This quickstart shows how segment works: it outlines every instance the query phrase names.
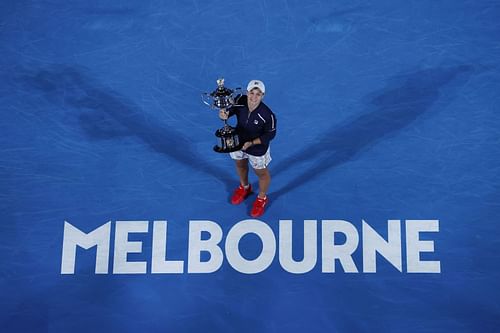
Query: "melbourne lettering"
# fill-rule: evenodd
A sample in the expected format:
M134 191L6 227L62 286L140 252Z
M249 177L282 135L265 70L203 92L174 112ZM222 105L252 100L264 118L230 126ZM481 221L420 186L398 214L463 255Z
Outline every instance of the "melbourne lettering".
M188 227L188 235L182 235L187 241L187 256L183 258L169 258L167 251L167 240L177 236L168 232L169 221L110 221L87 233L65 220L62 250L61 274L74 274L78 259L84 256L95 256L95 274L204 274L215 273L225 264L243 274L258 274L269 268L273 263L278 264L286 272L293 274L305 274L316 268L323 273L375 273L382 260L400 273L441 273L440 261L435 259L433 235L439 231L439 220L388 220L382 233L388 235L384 237L364 220L358 228L347 220L309 220L301 221L299 226L301 242L294 242L298 237L292 237L293 224L293 220L279 220L277 235L268 223L255 219L247 219L237 223L224 235L223 230L216 222L207 220L190 220ZM248 258L240 252L240 242L248 234L254 234L252 239L259 243L256 247L261 250L254 258ZM143 241L129 239L136 235L150 234L151 244L145 253ZM149 260L130 259L135 254L140 254ZM96 251L77 251L77 248L88 250L94 247ZM424 253L427 260L421 259Z

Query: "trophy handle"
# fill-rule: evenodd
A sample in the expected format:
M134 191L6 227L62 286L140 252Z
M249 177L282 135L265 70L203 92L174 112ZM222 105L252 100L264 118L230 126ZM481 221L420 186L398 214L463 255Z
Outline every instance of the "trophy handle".
M202 95L201 93L201 98L203 103L212 108L214 107L208 102L210 102L209 98L209 94L207 93L203 93Z
M243 95L242 88L240 87L236 88L235 87L233 94L238 95Z
M234 89L233 96L235 104L232 106L244 106L240 104L238 104L239 99L243 96L243 91L241 87L239 87Z

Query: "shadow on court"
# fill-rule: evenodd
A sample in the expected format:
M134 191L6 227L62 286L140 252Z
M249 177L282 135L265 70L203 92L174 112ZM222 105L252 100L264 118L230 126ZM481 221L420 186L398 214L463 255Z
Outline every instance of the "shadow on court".
M284 194L294 190L319 177L330 169L352 160L365 151L385 138L402 130L428 111L439 98L441 89L463 74L467 74L467 80L474 67L467 65L460 66L429 69L419 71L406 75L398 76L388 81L392 82L383 90L368 97L369 101L367 107L370 111L341 125L334 126L321 135L314 141L314 145L310 145L277 163L272 169L274 176L282 175L293 167L305 161L314 161L311 166L300 172L290 172L290 181L283 187L269 195L274 200Z
M80 125L90 140L108 140L131 136L137 137L158 153L162 154L190 168L208 175L218 180L225 185L228 192L232 190L236 181L234 176L225 169L203 160L202 156L191 150L192 142L171 124L159 123L147 118L139 106L126 97L96 82L86 69L69 66L58 66L54 65L43 69L23 70L20 75L25 88L44 92L46 98L52 102L71 106L82 111L79 115Z

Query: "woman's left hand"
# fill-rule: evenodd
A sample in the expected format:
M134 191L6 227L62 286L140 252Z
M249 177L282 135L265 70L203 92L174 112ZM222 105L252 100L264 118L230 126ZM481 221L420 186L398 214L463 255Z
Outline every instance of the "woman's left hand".
M242 150L246 150L247 149L253 145L253 142L252 141L248 141L246 142L245 142L242 148Z

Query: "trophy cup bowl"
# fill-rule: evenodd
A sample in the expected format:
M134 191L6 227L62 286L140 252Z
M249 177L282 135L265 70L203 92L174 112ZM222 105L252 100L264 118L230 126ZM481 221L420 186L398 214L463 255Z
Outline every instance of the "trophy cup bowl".
M224 86L224 78L217 79L217 89L210 93L206 93L202 94L202 102L213 109L225 110L234 106L237 106L235 102L238 92L241 96L241 88L231 89ZM215 135L217 138L218 144L213 147L214 151L220 153L230 153L241 149L242 145L240 142L238 134L236 129L228 124L226 119L222 128L216 130Z

